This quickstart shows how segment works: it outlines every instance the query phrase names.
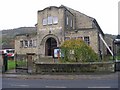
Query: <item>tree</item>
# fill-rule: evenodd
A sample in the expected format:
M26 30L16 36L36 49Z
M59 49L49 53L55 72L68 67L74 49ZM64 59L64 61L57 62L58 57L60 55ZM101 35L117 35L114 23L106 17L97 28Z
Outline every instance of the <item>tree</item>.
M61 52L64 56L64 57L63 61L66 62L93 62L98 60L98 55L93 51L95 50L91 50L93 49L85 43L82 39L69 39L71 40L66 40L61 46Z

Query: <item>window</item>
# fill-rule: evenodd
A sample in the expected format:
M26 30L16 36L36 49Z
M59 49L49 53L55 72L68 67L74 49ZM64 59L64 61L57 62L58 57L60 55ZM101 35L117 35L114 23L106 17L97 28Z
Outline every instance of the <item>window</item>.
M83 38L85 39L84 40L87 45L91 44L90 43L90 40L88 36Z
M28 41L26 40L24 40L24 47L28 47Z
M57 24L58 22L58 17L54 16L56 17L53 17L53 24Z
M76 37L72 37L72 39L76 39Z
M29 47L32 47L32 40L30 40L29 43Z
M78 37L78 39L82 39L83 41L83 37Z
M48 19L48 25L51 24L52 24L52 16L49 16Z
M23 41L20 41L20 47L22 48L24 46Z
M44 18L43 21L43 25L47 25L47 18Z
M70 26L72 27L72 20L71 18Z
M47 25L56 24L58 23L58 17L57 16L51 17L53 16L48 16L50 17L44 18L42 23L44 24L42 25L46 25L49 24Z
M66 23L68 26L68 15L66 19Z
M71 38L69 37L65 37L65 40L69 40Z
M33 47L36 47L37 45L37 40L33 40Z

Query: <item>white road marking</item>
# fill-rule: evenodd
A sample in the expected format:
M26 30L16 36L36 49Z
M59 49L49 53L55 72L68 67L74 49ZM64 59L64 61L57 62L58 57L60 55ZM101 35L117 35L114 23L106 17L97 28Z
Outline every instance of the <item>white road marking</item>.
M14 85L16 84L10 86L21 87L29 87L29 85Z
M87 87L90 88L112 88L109 86L89 86L91 87Z
M60 86L45 86L45 88L66 88L68 87Z

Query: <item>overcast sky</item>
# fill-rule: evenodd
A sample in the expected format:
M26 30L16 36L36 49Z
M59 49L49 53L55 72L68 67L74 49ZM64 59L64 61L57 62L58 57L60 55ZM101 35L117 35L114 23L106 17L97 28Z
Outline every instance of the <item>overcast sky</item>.
M7 29L11 29L15 28L24 27L34 26L37 22L37 11L40 10L41 10L49 6L60 6L61 4L74 9L91 17L95 18L100 26L104 33L113 34L118 34L118 1L120 0L0 0L0 30Z

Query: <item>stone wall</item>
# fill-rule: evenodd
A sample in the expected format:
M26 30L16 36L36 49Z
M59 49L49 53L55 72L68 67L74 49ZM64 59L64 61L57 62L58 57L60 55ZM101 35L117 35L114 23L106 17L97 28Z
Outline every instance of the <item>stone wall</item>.
M57 41L57 46L59 47L61 42L65 41L64 40L64 9L62 8L52 7L48 7L50 8L45 8L44 10L38 11L38 19L37 23L38 21L37 26L37 38L38 42L37 40L38 52L39 50L38 54L42 56L45 56L45 44L47 39L52 37L53 38ZM58 19L58 23L56 24L47 25L49 24L46 25L43 25L43 19L46 18L51 17L50 16L59 18Z
M66 32L65 37L73 38L77 38L81 37L82 39L87 36L89 37L90 41L90 45L95 52L98 53L99 52L98 47L98 33L96 29L92 29L82 30L83 29L79 30L78 31L77 33L73 31L69 32ZM71 35L71 33L72 33L72 34Z
M114 63L112 62L107 62L101 63L103 62L99 63L101 62L96 62L94 63L86 63L78 64L80 63L74 64L48 64L40 63L36 63L36 73L39 74L75 74L90 73L108 73L116 71L114 69Z
M16 35L15 44L15 54L18 53L16 54L21 54L22 56L22 54L26 55L26 53L37 53L37 46L35 47L21 47L20 42L20 41L29 40L37 40L36 35L28 35L30 36L24 35L18 35L17 37Z
M73 12L73 14L75 18L75 29L86 28L93 28L92 24L93 22L93 18L86 15L80 12L75 10L68 7L66 7L72 14Z

